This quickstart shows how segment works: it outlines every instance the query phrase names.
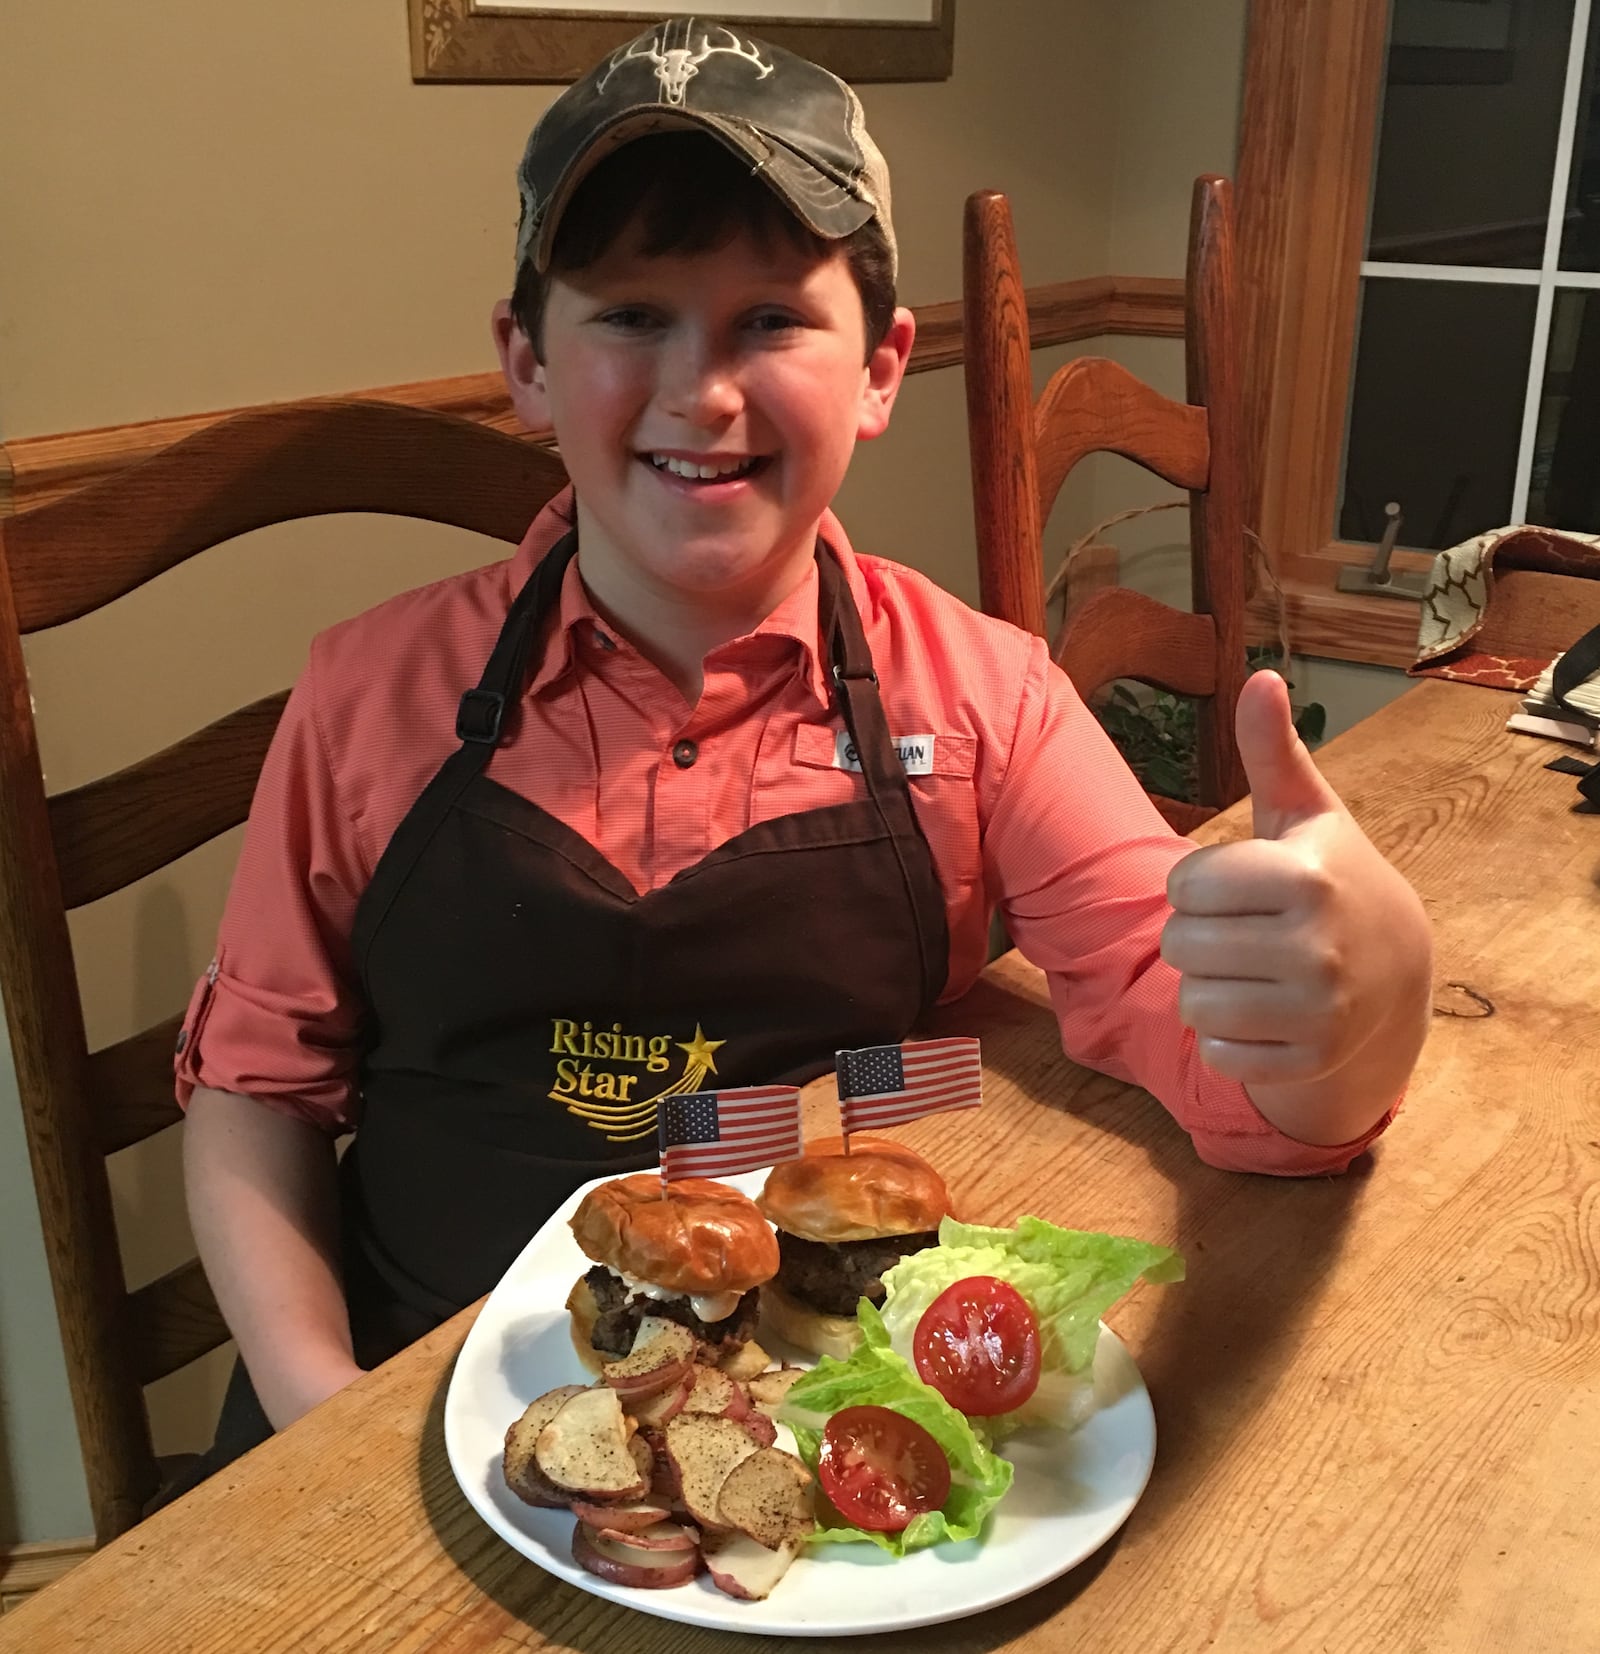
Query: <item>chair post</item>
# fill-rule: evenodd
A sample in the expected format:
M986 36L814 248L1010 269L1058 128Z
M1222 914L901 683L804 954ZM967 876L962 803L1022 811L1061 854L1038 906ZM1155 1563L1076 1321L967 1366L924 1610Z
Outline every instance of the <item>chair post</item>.
M1041 637L1046 636L1039 494L1034 438L1029 322L1008 200L1000 191L981 191L967 198L964 227L964 364L982 608Z
M159 1479L142 1396L128 1368L127 1340L118 1336L126 1306L105 1164L93 1129L87 1081L87 1048L48 815L4 535L0 529L0 678L6 693L0 708L0 976L30 1157L97 1540L103 1544L136 1524Z
M1210 462L1206 489L1191 492L1192 578L1195 610L1213 615L1217 631L1215 695L1199 707L1200 792L1204 802L1223 807L1246 795L1247 785L1232 729L1238 697L1247 673L1244 619L1249 553L1244 524L1243 415L1234 304L1234 260L1232 188L1227 179L1210 173L1196 179L1193 193L1187 271L1186 367L1188 401L1208 410Z

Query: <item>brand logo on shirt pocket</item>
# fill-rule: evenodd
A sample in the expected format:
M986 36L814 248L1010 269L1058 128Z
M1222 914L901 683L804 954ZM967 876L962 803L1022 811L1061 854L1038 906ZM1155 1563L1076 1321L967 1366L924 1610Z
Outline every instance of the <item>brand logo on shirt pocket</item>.
M893 744L907 776L925 776L934 773L935 747L936 736L931 733L894 737ZM862 767L854 742L846 729L836 732L834 751L834 767L859 773Z

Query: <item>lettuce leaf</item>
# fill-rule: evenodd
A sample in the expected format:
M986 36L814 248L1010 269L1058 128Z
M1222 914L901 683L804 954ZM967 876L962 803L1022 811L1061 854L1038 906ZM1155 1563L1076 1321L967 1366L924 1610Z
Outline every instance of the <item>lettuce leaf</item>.
M863 1298L857 1310L864 1341L846 1362L823 1356L815 1369L791 1385L778 1417L792 1429L801 1458L815 1475L822 1433L829 1417L847 1407L870 1404L886 1407L924 1427L945 1452L952 1474L951 1492L942 1510L919 1515L900 1533L882 1533L849 1526L837 1513L827 1509L810 1537L811 1543L869 1542L897 1556L947 1540L960 1541L977 1536L989 1514L1011 1485L1014 1468L980 1440L967 1419L917 1376L913 1368L891 1349L884 1323L871 1303Z
M1092 1366L1101 1315L1141 1279L1157 1283L1183 1280L1184 1260L1174 1250L1131 1238L1063 1229L1035 1217L1023 1217L1013 1230L965 1224L948 1217L941 1223L938 1246L908 1256L883 1276L886 1292L881 1319L892 1349L914 1372L913 1337L922 1315L942 1292L961 1279L988 1275L1006 1280L1028 1300L1040 1323L1042 1368L1040 1386L1028 1403L1014 1412L983 1420L980 1427L991 1441L1032 1423L1074 1428L1093 1409Z

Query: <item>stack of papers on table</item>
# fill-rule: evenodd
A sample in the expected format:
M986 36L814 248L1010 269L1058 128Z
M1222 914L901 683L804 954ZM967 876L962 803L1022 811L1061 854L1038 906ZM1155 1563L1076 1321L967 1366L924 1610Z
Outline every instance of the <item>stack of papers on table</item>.
M1552 681L1556 662L1541 673L1532 691L1523 699L1521 711L1511 715L1507 723L1508 730L1564 741L1593 750L1600 750L1597 733L1600 729L1600 680L1590 678L1575 688L1567 697L1567 705L1559 705L1554 698Z

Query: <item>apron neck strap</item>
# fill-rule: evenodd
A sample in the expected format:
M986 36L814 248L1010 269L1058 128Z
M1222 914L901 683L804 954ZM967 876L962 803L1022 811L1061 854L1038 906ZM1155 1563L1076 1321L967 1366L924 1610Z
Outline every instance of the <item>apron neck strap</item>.
M577 550L577 531L569 530L540 561L512 604L477 687L465 691L458 705L456 736L475 756L474 768L482 770L502 735L507 711L517 703L540 618L556 606L566 567Z
M819 541L819 633L824 641L835 698L857 752L868 791L876 802L883 794L905 790L904 772L895 753L883 709L878 680L855 603L843 570L833 552Z

